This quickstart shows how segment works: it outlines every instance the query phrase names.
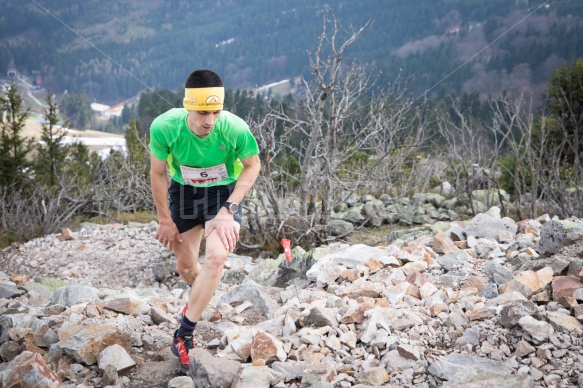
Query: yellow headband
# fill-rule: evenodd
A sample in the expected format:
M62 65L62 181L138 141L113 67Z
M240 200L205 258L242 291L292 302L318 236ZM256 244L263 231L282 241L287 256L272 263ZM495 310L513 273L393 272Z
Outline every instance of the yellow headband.
M223 109L224 95L224 87L209 87L205 88L185 88L185 96L183 103L184 108L188 110L201 111L208 111L221 110Z

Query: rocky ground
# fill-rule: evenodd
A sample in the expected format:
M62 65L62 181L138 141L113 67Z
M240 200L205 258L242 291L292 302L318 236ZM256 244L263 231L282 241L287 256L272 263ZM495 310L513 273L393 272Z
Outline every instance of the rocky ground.
M191 351L192 368L188 376L177 376L178 360L168 351L172 333L176 328L187 289L174 272L174 257L153 238L156 224L105 225L83 224L81 229L13 245L0 252L0 386L5 387L281 387L367 387L371 386L448 387L583 387L583 219L553 220L546 216L517 222L501 216L495 207L465 222L435 222L429 235L426 227L393 233L385 246L334 244L307 252L295 247L291 264L282 256L274 260L229 255L222 282L196 329L197 348Z

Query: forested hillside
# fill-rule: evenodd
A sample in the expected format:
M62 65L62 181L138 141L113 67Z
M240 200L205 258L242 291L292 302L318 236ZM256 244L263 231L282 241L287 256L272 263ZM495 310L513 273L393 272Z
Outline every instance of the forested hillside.
M314 51L322 28L323 9L331 9L344 29L357 28L372 20L371 25L349 54L381 73L381 85L386 84L401 72L418 94L447 78L434 92L460 93L478 90L487 94L496 94L504 90L540 87L558 66L570 63L583 52L581 38L583 8L578 0L535 1L521 0L434 0L363 2L342 0L331 2L300 0L289 2L275 2L267 0L227 0L212 2L177 1L170 3L159 0L122 0L114 2L91 0L80 2L73 0L27 0L20 2L0 0L0 73L5 74L10 67L26 74L38 70L43 75L43 85L55 92L67 90L76 93L83 92L89 99L110 103L118 102L147 88L178 88L192 69L205 67L217 70L231 88L250 88L301 75L310 76L307 51ZM501 35L502 37L449 77L450 73Z

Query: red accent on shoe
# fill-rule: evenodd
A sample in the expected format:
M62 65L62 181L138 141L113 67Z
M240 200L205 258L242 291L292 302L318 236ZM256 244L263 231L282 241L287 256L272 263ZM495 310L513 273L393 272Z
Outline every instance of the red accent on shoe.
M189 350L195 348L196 346L193 342L191 337L182 338L177 336L178 331L175 331L174 338L171 347L171 351L175 356L179 357L181 365L180 370L183 373L187 373L190 368Z

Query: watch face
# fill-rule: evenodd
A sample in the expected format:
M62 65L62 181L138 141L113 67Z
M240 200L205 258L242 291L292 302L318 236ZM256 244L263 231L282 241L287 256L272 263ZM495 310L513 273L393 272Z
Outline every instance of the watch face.
M238 209L238 204L234 203L230 203L228 207L229 211L234 214L237 213Z

